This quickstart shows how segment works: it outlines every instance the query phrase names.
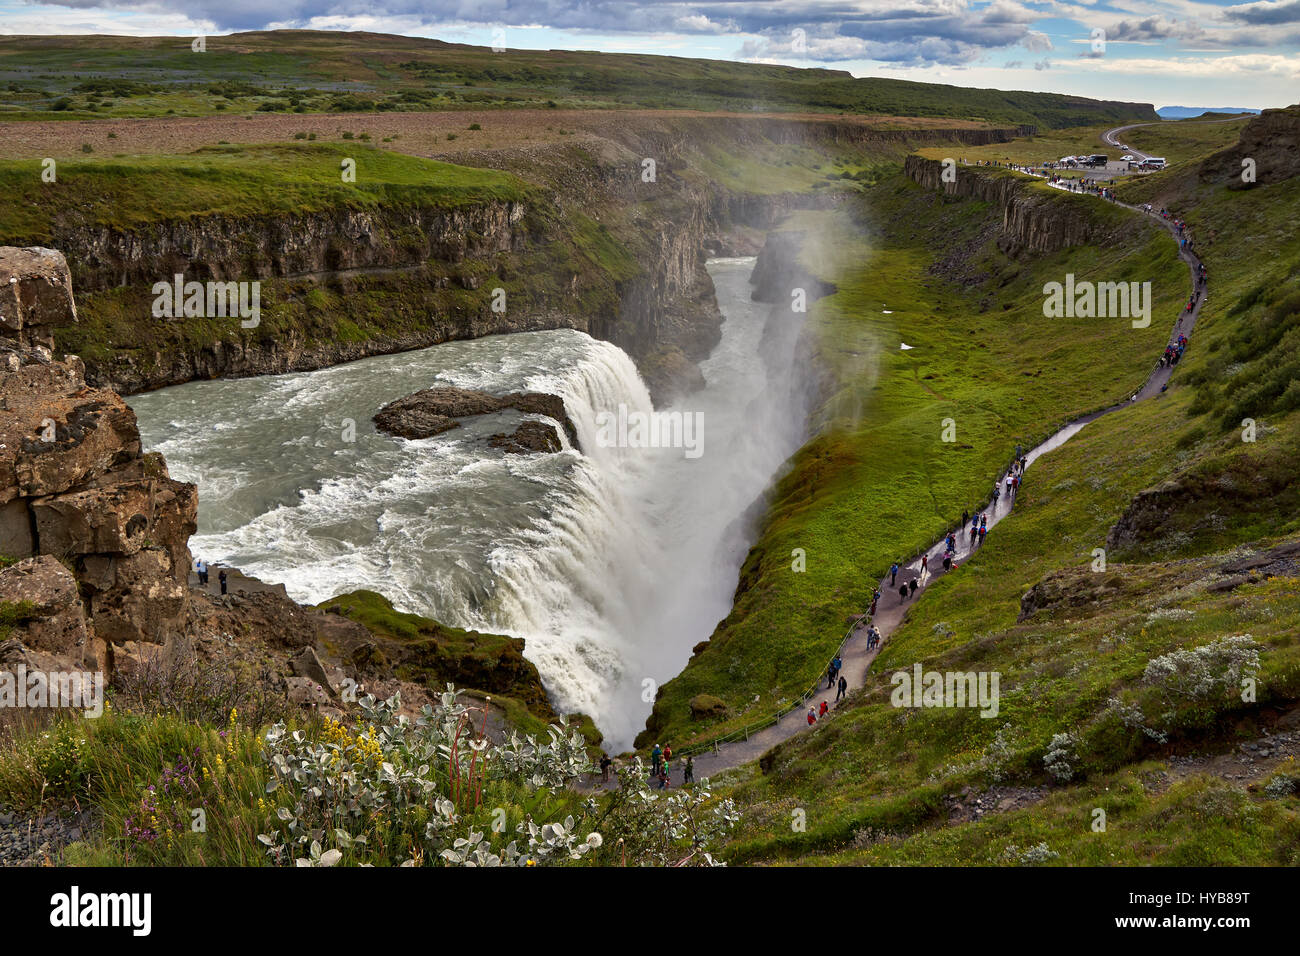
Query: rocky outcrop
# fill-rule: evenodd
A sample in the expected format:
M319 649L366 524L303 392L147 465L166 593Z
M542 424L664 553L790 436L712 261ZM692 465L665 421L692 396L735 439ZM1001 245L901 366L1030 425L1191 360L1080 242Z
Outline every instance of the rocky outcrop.
M754 287L751 294L753 300L768 303L790 303L795 289L803 290L806 303L833 293L836 286L815 276L801 263L799 258L807 237L804 232L792 231L770 232L757 258L751 280Z
M546 720L556 719L535 666L524 657L524 639L447 627L420 615L395 611L389 601L377 593L363 590L337 596L319 606L343 625L349 624L358 630L353 634L338 633L330 642L358 679L371 681L381 676L416 682L440 691L447 682L495 695L506 695L524 704L533 714ZM308 614L321 614L318 609L302 609Z
M1001 212L1002 221L997 243L1002 251L1015 258L1028 254L1046 254L1077 245L1111 243L1122 225L1093 214L1095 202L1090 197L1074 196L1064 192L1047 189L1028 177L995 167L957 166L954 181L943 181L944 165L942 161L911 154L904 162L904 173L924 189L941 191L946 195L988 202Z
M210 215L156 222L128 229L75 224L60 231L59 246L74 265L78 289L83 294L124 286L152 287L156 281L171 282L178 272L188 281L288 278L352 271L402 268L431 259L453 264L519 250L526 241L525 203L487 200L450 208L396 203L369 209L337 208L288 216L246 216Z
M18 296L24 305L24 325L0 341L0 527L0 554L12 559L48 555L39 565L51 574L50 560L69 569L94 636L111 644L126 641L162 642L177 632L184 621L189 563L188 538L195 528L197 497L194 485L171 480L160 456L143 455L134 413L116 393L87 386L82 361L73 355L56 362L44 347L24 345L27 316L39 315L37 327L75 323L67 269L58 270L61 257L49 250L0 250L0 270L27 274L27 288ZM28 582L38 566L22 562L1 572L3 578ZM29 271L32 262L45 264L40 274Z
M1300 174L1300 106L1291 106L1284 109L1266 110L1243 127L1237 144L1209 157L1201 164L1198 175L1201 182L1225 184L1229 189L1243 189L1278 183ZM1248 164L1255 175L1243 181L1243 174Z
M15 345L53 347L53 328L76 322L76 311L72 294L70 273L65 257L56 250L39 247L20 248L0 245L0 338L7 339Z
M726 716L728 712L728 707L722 699L713 695L702 693L690 698L689 707L692 720L700 720L718 718Z
M1107 572L1095 572L1088 568L1068 568L1050 574L1034 585L1022 597L1018 621L1023 621L1037 614L1054 614L1063 610L1086 615L1113 606L1116 600L1142 595L1148 582L1127 573L1121 565L1112 565Z
M509 435L503 433L491 435L488 442L492 446L513 454L551 453L560 451L563 446L557 430L554 426L544 422L532 420L521 423L517 429Z
M19 562L0 572L0 608L8 608L7 623L0 623L0 627L8 626L9 632L0 643L0 666L11 669L20 663L37 664L31 654L49 655L79 670L94 658L89 624L76 579L63 565L49 555L39 555Z
M561 423L573 444L577 444L576 428L566 413L561 397L544 393L510 393L501 397L477 390L440 386L419 391L387 404L372 417L379 430L408 439L428 438L459 426L458 419L512 409L528 414L544 415Z

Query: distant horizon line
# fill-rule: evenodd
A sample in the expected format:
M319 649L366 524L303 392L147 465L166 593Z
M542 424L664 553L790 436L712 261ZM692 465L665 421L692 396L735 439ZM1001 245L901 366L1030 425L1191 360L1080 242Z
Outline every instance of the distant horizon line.
M975 82L968 85L954 83L949 79L909 79L868 74L858 75L851 70L838 67L828 60L806 65L753 59L698 56L683 52L661 52L653 50L606 50L574 46L570 47L517 47L513 49L537 53L575 53L608 56L647 56L757 66L777 66L793 70L814 70L842 74L854 80L887 80L937 86L951 85L956 88L1011 93L1025 92L1080 97L1098 102L1130 103L1134 105L1150 105L1157 114L1164 110L1185 110L1232 115L1258 114L1268 109L1285 109L1290 103L1277 107L1210 107L1171 105L1159 106L1086 94L1064 92L1043 88L987 86ZM195 31L150 34L120 33L1 33L0 40L25 38L54 39L98 38L132 40L156 40L204 37L231 37L281 33L354 35L418 40L469 49L493 50L490 44L472 43L426 35L370 29L351 29L344 27L276 27L255 29L223 30L202 33ZM890 69L889 64L881 62L883 69Z

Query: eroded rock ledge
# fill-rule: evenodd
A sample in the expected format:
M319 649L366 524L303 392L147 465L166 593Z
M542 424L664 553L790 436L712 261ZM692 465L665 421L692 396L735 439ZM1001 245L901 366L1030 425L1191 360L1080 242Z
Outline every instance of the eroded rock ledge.
M195 529L197 502L196 486L171 479L161 456L143 454L135 415L116 393L87 386L83 362L74 355L55 361L46 346L48 327L76 323L68 267L61 254L50 249L0 247L0 370L0 554L15 563L1 592L8 603L32 602L34 617L48 624L29 628L35 650L70 656L83 664L100 658L88 635L104 641L103 654L111 660L111 645L128 641L162 643L182 630L187 607L188 539ZM48 607L42 596L66 592L70 599ZM84 612L89 628L76 620Z
M483 391L444 386L419 391L383 406L373 419L378 429L386 433L409 439L428 438L457 427L461 424L458 419L512 409L528 414L544 415L561 423L573 446L577 447L577 430L567 414L562 398L547 393L515 392L502 396L495 396ZM558 435L554 435L554 448L540 430L550 427L538 422L524 422L513 435L493 435L492 443L509 451L556 451L560 446Z

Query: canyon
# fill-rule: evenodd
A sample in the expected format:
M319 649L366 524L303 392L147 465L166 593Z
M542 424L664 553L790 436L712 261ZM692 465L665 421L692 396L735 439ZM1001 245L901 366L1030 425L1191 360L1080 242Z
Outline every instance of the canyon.
M649 118L607 128L589 143L456 154L455 159L515 175L517 199L460 197L448 206L394 194L363 209L344 200L302 212L193 212L184 216L120 222L83 208L53 209L31 236L32 243L57 248L67 257L81 298L82 328L63 333L59 347L83 355L89 381L129 394L197 379L299 371L481 335L559 328L578 329L622 347L633 357L658 401L700 387L698 364L717 342L719 319L702 266L706 255L754 254L762 245L762 234L795 209L832 207L844 198L833 191L759 190L721 182L712 171L713 154L790 147L900 159L915 146L947 142L967 145L1006 141L1025 129L964 127L888 130L848 121L679 117L666 121ZM180 274L187 280L261 281L264 319L260 328L243 330L213 322L138 322L135 317L147 315L153 284ZM655 181L640 180L642 157L655 157ZM507 308L492 308L496 288L509 293Z

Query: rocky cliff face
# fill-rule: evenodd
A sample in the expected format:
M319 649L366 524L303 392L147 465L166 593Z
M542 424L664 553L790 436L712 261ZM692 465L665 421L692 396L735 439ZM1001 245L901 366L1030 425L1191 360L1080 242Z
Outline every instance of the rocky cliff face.
M1240 189L1277 183L1300 174L1300 106L1291 106L1284 109L1266 110L1243 127L1237 144L1206 159L1201 165L1198 175L1202 182L1226 184L1229 188ZM1244 160L1252 160L1255 175L1253 181L1247 182L1242 179Z
M48 610L39 620L85 617L84 629L68 623L28 628L37 647L54 649L41 635L52 629L71 637L56 644L85 648L87 633L110 645L127 641L162 642L177 633L185 618L190 557L186 541L195 528L197 497L194 485L171 480L160 456L143 456L134 413L114 392L88 387L82 362L73 355L57 362L43 345L26 345L32 329L73 322L70 276L62 256L53 250L0 247L0 285L19 287L23 324L0 344L0 555L22 561L0 572L6 601L31 601ZM49 602L66 591L71 581L76 600ZM25 308L31 302L42 303L40 309Z
M73 266L77 287L82 294L128 285L151 286L181 273L188 280L245 280L314 276L352 270L408 268L430 258L453 264L517 250L527 241L524 202L488 201L449 209L424 206L394 205L362 210L340 208L285 217L272 216L240 217L213 215L158 222L136 229L72 227L59 235L59 247Z
M1036 183L1024 177L991 167L957 166L955 182L944 182L942 178L944 167L941 161L910 154L904 162L904 174L925 189L941 191L947 195L989 202L1001 211L1002 219L998 247L1011 256L1051 253L1067 247L1107 241L1116 227L1090 214L1090 207L1083 202L1071 203L1070 198L1080 198L1092 203L1091 197L1072 197L1066 193L1058 195L1033 188Z
M66 258L58 251L37 247L24 248L0 247L0 254L3 258L3 272L0 276L0 338L18 346L35 346L52 347L54 328L76 322L76 312Z
M64 346L85 358L89 382L127 394L195 379L302 371L365 357L494 333L571 327L614 342L633 355L657 401L702 384L697 365L718 341L721 320L703 264L708 253L751 252L754 240L735 242L736 229L766 230L794 209L833 203L830 195L803 193L760 194L731 190L702 178L695 166L701 141L741 153L755 144L794 143L882 150L900 157L907 148L936 142L999 143L1023 131L1017 129L883 130L845 122L737 118L630 122L599 150L557 147L494 157L489 162L535 182L546 182L521 201L485 200L444 208L396 202L372 209L333 208L290 215L236 216L216 212L122 228L87 224L72 215L54 221L54 243L67 254L89 323ZM263 318L261 329L152 317L152 287L179 274L187 281L261 281ZM628 267L611 272L579 251L593 242L581 221L584 216L608 230L595 239L621 248ZM509 310L491 308L491 288L499 281L511 287ZM657 183L643 184L636 173L646 155L660 163Z

